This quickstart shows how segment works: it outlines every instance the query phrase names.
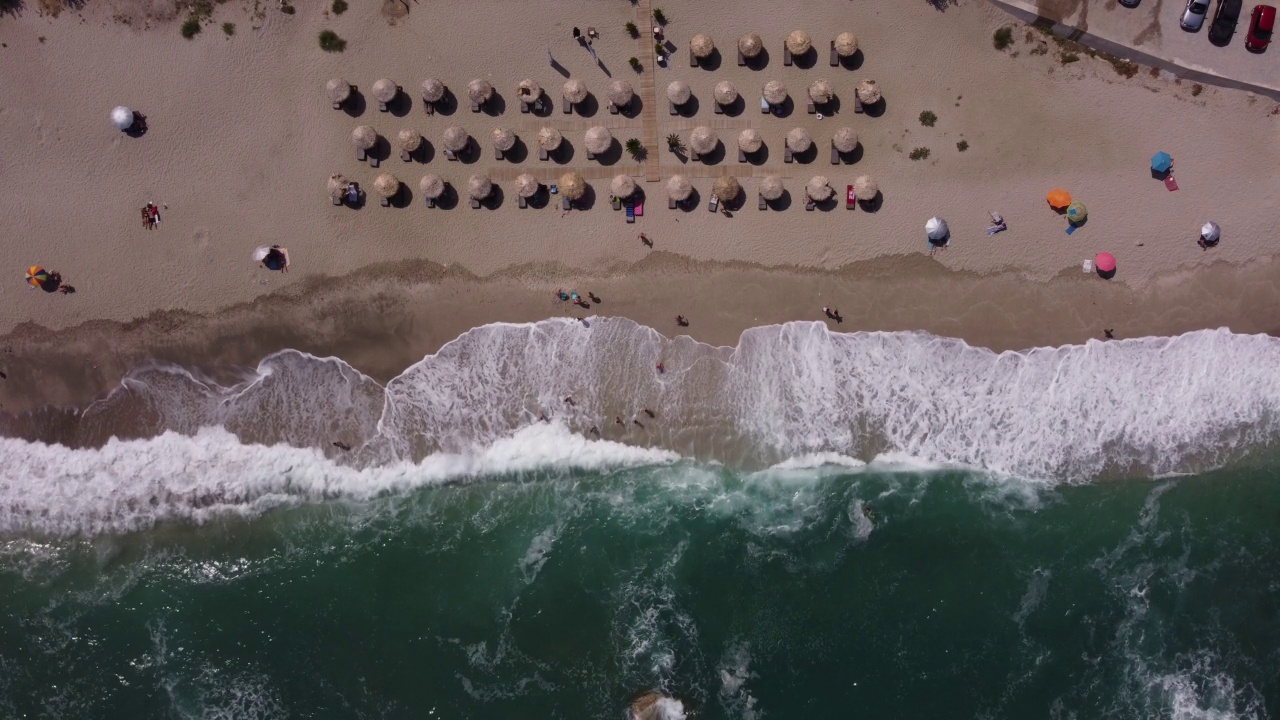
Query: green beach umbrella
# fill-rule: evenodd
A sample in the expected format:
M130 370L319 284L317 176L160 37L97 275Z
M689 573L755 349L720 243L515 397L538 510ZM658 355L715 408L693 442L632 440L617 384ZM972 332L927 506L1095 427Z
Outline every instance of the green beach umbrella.
M1077 200L1071 203L1068 207L1066 213L1069 221L1073 223L1078 223L1083 221L1087 215L1087 210L1085 205L1081 202Z

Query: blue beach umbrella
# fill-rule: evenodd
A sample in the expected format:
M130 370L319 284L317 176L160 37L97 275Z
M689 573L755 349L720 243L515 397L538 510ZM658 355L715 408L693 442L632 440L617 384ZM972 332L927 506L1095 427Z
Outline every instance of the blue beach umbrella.
M1171 169L1173 161L1172 157L1165 151L1160 151L1152 156L1151 165L1152 169L1158 172L1165 172Z

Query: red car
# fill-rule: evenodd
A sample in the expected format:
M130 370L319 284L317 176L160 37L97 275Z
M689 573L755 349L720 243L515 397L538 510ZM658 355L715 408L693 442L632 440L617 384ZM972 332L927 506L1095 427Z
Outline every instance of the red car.
M1276 8L1268 5L1257 5L1253 10L1245 44L1247 49L1255 51L1264 51L1269 44L1276 18Z

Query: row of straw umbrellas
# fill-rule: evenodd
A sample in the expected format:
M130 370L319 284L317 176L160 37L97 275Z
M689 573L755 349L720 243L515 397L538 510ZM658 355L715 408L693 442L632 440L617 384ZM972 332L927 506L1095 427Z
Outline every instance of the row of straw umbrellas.
M587 184L580 173L571 171L559 176L558 192L574 202L585 194ZM676 174L665 183L669 197L679 203L690 199L694 187L687 176ZM832 199L835 193L827 177L818 175L812 178L805 186L806 195L818 203ZM734 176L723 176L715 180L713 192L722 201L733 201L743 192L739 182ZM484 200L492 194L493 182L486 174L476 174L469 177L467 188L468 196L477 200ZM442 197L447 185L439 174L427 174L420 179L419 188L422 195L433 200ZM400 192L401 182L394 174L383 173L376 178L373 185L375 192L386 198L393 198ZM777 175L770 175L761 180L759 192L767 201L779 200L785 190L783 179ZM635 194L637 186L631 175L619 174L613 178L610 187L612 196L625 199ZM855 192L860 199L870 202L879 194L878 182L872 176L862 175L854 181ZM543 187L537 177L526 173L515 178L515 190L520 197L531 198ZM346 194L347 180L340 174L334 174L329 178L328 189L331 197L339 200Z
M784 41L787 48L793 55L804 55L813 47L811 35L803 30L795 30L788 35ZM856 35L851 32L840 32L833 41L837 54L843 58L850 58L858 52L858 41ZM745 58L757 58L763 50L763 40L759 34L750 33L742 36L738 42L738 50ZM711 37L702 33L692 36L689 49L700 59L706 59L714 53L715 45Z
M600 154L608 152L614 140L612 133L604 126L594 126L584 133L584 145L590 153ZM467 149L471 136L462 126L449 126L442 133L442 144L448 150L456 153ZM353 145L358 149L368 151L376 145L379 136L371 126L361 125L354 129L351 137ZM553 152L563 143L563 134L553 126L541 127L537 134L537 142L540 148ZM396 144L399 149L411 153L415 152L422 146L424 139L419 131L411 129L403 129L397 135ZM495 128L489 135L496 149L506 152L513 148L517 140L516 132L508 128Z
M610 102L620 108L628 107L635 95L634 88L627 80L615 79L608 86L607 94ZM818 79L809 84L808 97L819 105L829 102L836 96L830 80ZM582 103L590 92L581 80L572 77L562 85L562 96L573 104ZM858 99L865 104L876 104L883 95L875 80L863 80L854 88ZM675 80L667 86L667 99L679 106L688 103L692 96L692 89L684 80ZM342 79L336 78L329 81L326 87L329 99L335 103L345 103L353 92L351 84ZM785 102L789 94L785 84L772 79L763 86L762 93L766 101L774 106ZM518 83L516 93L521 102L534 103L540 99L544 91L535 80L527 78ZM389 79L380 79L373 84L372 93L379 102L392 103L401 88ZM468 84L468 95L473 102L483 104L493 96L494 88L487 80L475 79ZM430 104L443 99L446 88L443 82L435 78L430 78L422 82L422 98ZM730 105L738 99L739 93L735 85L728 81L720 81L715 87L713 93L716 102L721 105Z

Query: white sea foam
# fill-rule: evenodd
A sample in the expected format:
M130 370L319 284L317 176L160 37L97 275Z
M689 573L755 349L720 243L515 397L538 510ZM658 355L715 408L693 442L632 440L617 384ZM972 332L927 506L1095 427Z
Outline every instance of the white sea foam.
M835 334L819 323L800 322L748 330L736 348L714 348L683 337L672 339L625 319L596 318L588 326L564 319L476 327L381 387L340 361L288 351L271 356L230 388L184 370L152 365L134 372L111 398L84 412L85 437L101 437L125 413L157 436L78 451L4 439L0 444L8 462L0 474L0 531L92 532L140 527L165 517L202 518L222 510L252 511L285 502L333 497L364 497L458 477L566 466L586 468L671 461L677 456L783 471L852 470L864 461L872 472L976 468L1016 485L1087 481L1107 473L1158 475L1217 467L1280 437L1280 339L1208 329L1173 338L1149 338L999 353L919 332ZM542 412L555 418L556 429L529 427ZM341 439L356 448L343 456L328 446ZM587 442L592 426L611 442ZM319 447L342 462L328 462Z

